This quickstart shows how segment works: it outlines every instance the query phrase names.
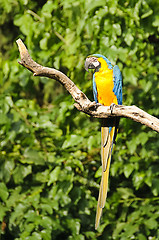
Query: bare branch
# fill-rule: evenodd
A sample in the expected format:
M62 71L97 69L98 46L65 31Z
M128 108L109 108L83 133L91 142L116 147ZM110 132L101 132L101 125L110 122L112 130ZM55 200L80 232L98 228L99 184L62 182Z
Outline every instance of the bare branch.
M76 103L74 104L77 109L87 114L97 118L106 118L116 116L120 117L124 117L132 119L134 121L139 122L149 127L154 130L154 131L159 132L159 119L155 117L152 116L139 108L135 106L131 106L115 105L113 108L113 113L111 112L110 107L104 106L100 104L96 104L95 102L91 102L83 92L79 90L79 89L66 75L61 72L57 70L52 68L44 67L35 62L30 56L27 49L21 39L19 39L16 41L18 45L21 58L21 62L19 62L21 65L25 67L32 72L34 76L44 76L49 78L54 79L62 84L72 96Z

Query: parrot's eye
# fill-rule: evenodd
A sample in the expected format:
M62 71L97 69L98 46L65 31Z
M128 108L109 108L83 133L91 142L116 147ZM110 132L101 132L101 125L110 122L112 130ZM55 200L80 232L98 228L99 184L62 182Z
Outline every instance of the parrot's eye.
M85 68L87 72L88 70L89 69L95 69L95 71L98 71L101 66L101 64L96 57L88 57L90 58L86 58L85 64Z

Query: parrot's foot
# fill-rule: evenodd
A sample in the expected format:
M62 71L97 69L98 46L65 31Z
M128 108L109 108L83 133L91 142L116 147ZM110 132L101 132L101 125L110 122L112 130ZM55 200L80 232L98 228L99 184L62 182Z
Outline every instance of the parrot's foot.
M94 107L97 103L94 101L90 103L89 106L90 107Z
M113 114L113 110L114 106L115 106L117 105L113 103L110 105L110 110L112 115Z
M93 102L88 102L90 103L85 104L84 109L87 111L91 109L91 108L96 110L97 104L94 100Z
M88 108L95 108L96 110L97 106L97 103L94 101L88 104Z

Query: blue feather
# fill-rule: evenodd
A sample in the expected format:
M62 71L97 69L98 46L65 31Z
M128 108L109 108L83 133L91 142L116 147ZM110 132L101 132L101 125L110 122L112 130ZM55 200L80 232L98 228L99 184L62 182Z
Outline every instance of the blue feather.
M97 95L97 91L95 79L95 75L93 73L93 94L95 102L98 103Z
M119 106L120 105L122 105L122 76L119 68L116 64L113 69L113 73L114 77L113 79L114 85L113 91L117 98Z

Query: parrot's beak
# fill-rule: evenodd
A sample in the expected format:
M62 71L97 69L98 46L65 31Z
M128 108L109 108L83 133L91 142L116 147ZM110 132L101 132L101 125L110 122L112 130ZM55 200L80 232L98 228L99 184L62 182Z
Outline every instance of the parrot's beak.
M85 66L85 70L88 71L88 69L95 69L95 70L100 67L101 64L100 63L96 57L88 57L87 59L86 57Z

